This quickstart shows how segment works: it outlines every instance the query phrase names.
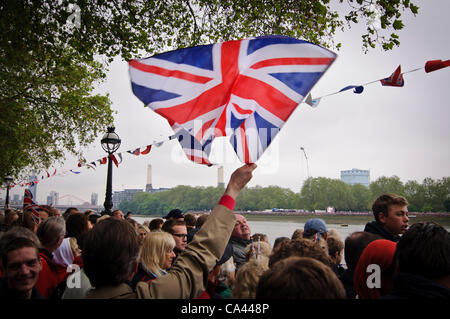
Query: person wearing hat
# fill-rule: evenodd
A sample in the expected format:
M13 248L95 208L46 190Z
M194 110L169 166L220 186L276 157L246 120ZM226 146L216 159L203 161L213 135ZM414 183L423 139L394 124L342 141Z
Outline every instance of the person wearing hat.
M328 231L325 223L323 219L317 218L308 219L304 226L303 238L313 239L317 237L318 235L322 237L326 241L328 236Z
M167 220L171 220L174 219L183 221L184 219L184 217L181 210L177 209L172 209L167 215L163 217L163 218Z

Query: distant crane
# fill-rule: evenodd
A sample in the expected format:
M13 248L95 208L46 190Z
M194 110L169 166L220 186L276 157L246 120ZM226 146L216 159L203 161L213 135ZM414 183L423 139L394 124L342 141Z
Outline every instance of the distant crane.
M307 167L307 176L309 180L309 170L308 159L304 148L303 147L299 148L303 151L306 161Z
M73 205L73 200L75 200L80 202L79 204L89 203L89 201L87 201L76 196L71 194L67 194L60 197L59 196L59 200L66 199L66 198L68 199L68 203L69 205Z

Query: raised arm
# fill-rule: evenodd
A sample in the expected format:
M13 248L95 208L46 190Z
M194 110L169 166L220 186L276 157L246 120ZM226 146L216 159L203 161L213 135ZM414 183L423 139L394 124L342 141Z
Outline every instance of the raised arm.
M246 164L233 172L224 194L204 224L194 237L193 241L187 245L183 253L181 253L167 275L162 276L148 284L142 282L137 285L138 298L178 299L197 298L200 293L205 290L208 274L212 269L223 254L235 224L235 217L233 211L235 201L241 189L249 182L252 177L252 172L256 168L256 164Z

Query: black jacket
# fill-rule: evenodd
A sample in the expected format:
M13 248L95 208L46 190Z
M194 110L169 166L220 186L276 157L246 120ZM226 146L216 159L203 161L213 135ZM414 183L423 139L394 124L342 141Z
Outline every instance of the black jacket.
M364 231L367 232L379 235L385 239L395 242L399 242L400 236L396 236L392 235L389 231L384 228L382 224L376 221L368 222L365 226Z
M355 299L356 297L356 293L354 290L354 270L346 269L345 270L339 278L341 281L345 289L346 293L348 299Z
M149 270L147 268L143 262L142 261L138 263L138 268L136 272L131 280L126 282L128 284L131 286L134 292L136 289L137 284L142 281L144 282L148 282L157 278L157 276Z
M382 297L382 299L443 299L450 300L450 289L435 282L429 279L420 276L407 273L399 273L394 279L394 286L392 292L388 295Z
M0 278L0 299L23 299L23 297L18 294L17 293L17 292L8 288L7 278L3 277L4 278ZM43 299L43 298L35 287L32 288L32 293L30 299Z

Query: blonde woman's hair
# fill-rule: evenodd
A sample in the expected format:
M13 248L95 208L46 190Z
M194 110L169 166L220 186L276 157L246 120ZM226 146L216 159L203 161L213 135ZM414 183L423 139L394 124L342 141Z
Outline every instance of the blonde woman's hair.
M174 239L172 235L166 232L149 232L145 237L142 245L141 252L141 260L150 271L158 275L158 276L162 275L161 269L163 269L166 257L166 253L171 252L174 248L176 244Z

